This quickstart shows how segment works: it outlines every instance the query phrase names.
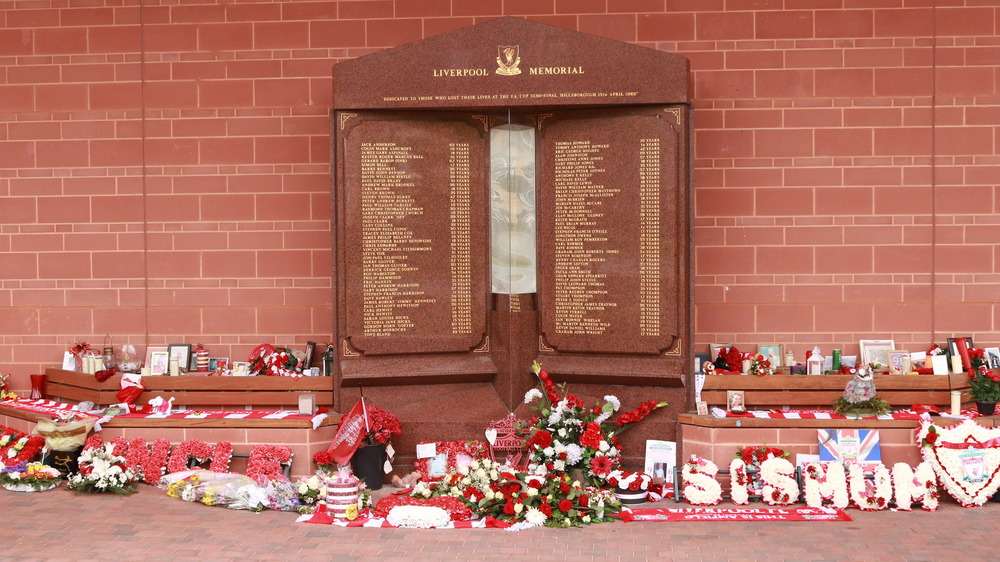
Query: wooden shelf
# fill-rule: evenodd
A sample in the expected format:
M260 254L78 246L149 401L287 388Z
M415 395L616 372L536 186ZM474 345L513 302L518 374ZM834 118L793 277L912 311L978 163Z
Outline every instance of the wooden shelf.
M242 377L196 376L148 376L142 378L142 383L146 389L135 402L142 405L156 396L173 397L175 405L194 406L245 407L266 408L297 407L299 394L314 394L318 405L333 405L333 377L270 377L264 376ZM76 402L87 401L103 406L120 402L115 396L120 390L121 375L116 375L101 383L94 376L82 373L49 368L46 372L47 378L46 392L48 396Z
M745 392L745 402L750 409L778 408L782 406L828 408L841 396L846 385L853 377L849 375L772 375L763 377L744 375L714 375L706 376L701 399L712 405L726 404L727 390L741 390ZM925 375L878 375L874 377L877 396L898 408L908 407L914 404L929 404L941 407L950 406L951 392L956 390L964 392L970 388L965 374L953 374L945 376Z

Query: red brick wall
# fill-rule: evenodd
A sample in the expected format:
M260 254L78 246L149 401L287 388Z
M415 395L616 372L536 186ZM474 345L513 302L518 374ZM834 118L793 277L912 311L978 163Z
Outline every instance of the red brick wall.
M686 55L693 63L696 136L695 328L699 351L712 341L790 343L799 357L814 344L854 351L860 338L891 338L912 351L956 333L972 335L978 344L1000 344L997 154L998 10L975 0L917 3L901 0L726 0L414 0L164 3L0 0L0 370L15 372L15 388L26 388L27 375L59 362L62 349L79 339L100 344L109 333L117 344L205 343L213 355L241 359L259 342L326 341L331 324L328 120L333 63L504 15L512 15Z

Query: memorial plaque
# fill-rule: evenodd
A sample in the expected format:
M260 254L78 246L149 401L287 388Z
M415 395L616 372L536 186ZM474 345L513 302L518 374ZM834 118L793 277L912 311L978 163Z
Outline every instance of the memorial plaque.
M342 163L340 172L343 226L346 339L350 352L367 355L454 352L467 352L482 344L486 334L486 300L489 285L487 256L481 250L488 245L484 163L486 147L484 122L468 116L361 113L338 113L341 124Z
M611 353L653 355L669 352L683 333L677 309L678 289L686 270L678 262L678 192L686 125L678 108L654 107L648 109L569 111L540 116L539 217L539 274L541 329L545 344L557 352Z

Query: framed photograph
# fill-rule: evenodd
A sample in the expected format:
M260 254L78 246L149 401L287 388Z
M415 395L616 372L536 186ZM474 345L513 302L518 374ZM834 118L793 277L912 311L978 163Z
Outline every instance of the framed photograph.
M231 374L234 376L249 376L250 372L249 373L250 363L248 362L241 362L237 361L232 363L232 370Z
M169 358L172 359L177 359L179 368L183 371L187 371L189 367L191 358L191 344L169 344L168 348Z
M151 368L152 366L152 354L161 352L166 353L168 352L168 347L164 346L151 346L147 348L146 353L144 365Z
M758 355L762 355L766 360L770 361L771 365L776 368L781 366L783 362L783 345L774 343L776 344L759 344L757 347L757 351Z
M908 372L912 370L912 366L910 352L906 350L892 350L888 352L888 360L889 374L894 375L900 375Z
M708 406L706 401L696 401L697 415L708 415Z
M1000 347L991 347L989 348L985 348L984 350L989 368L993 369L1000 368Z
M305 350L305 355L301 365L302 371L308 370L312 365L313 359L315 355L316 342L311 341L307 343Z
M209 371L213 372L218 370L227 368L229 364L229 358L213 358L209 357Z
M746 411L745 398L744 391L740 390L729 390L727 393L727 410L734 413L742 413Z
M713 363L718 357L720 352L723 348L729 348L735 345L731 343L710 343L710 359Z
M163 375L168 372L169 362L169 352L165 350L163 351L155 351L151 353L148 366L150 367L150 375L155 376Z
M872 364L876 364L883 368L887 367L889 363L888 352L895 349L894 340L860 340L860 359L862 365Z

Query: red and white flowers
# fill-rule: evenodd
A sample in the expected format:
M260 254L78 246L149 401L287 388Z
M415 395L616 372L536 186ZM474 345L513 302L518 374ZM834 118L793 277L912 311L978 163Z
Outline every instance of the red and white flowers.
M68 489L78 492L99 493L112 492L122 495L135 494L138 477L135 472L126 466L125 458L114 453L115 445L111 443L105 443L101 448L85 449L78 459L80 472L73 474L68 480Z
M666 405L666 402L646 401L632 411L621 413L612 421L613 416L622 408L618 397L608 395L592 406L585 405L584 400L573 394L565 393L564 385L556 385L547 372L536 362L531 366L539 381L539 388L530 389L525 395L524 404L532 404L538 415L531 418L526 436L529 453L529 468L543 471L567 472L578 468L594 483L602 481L619 465L620 453L618 436L633 424L642 420L653 411Z

